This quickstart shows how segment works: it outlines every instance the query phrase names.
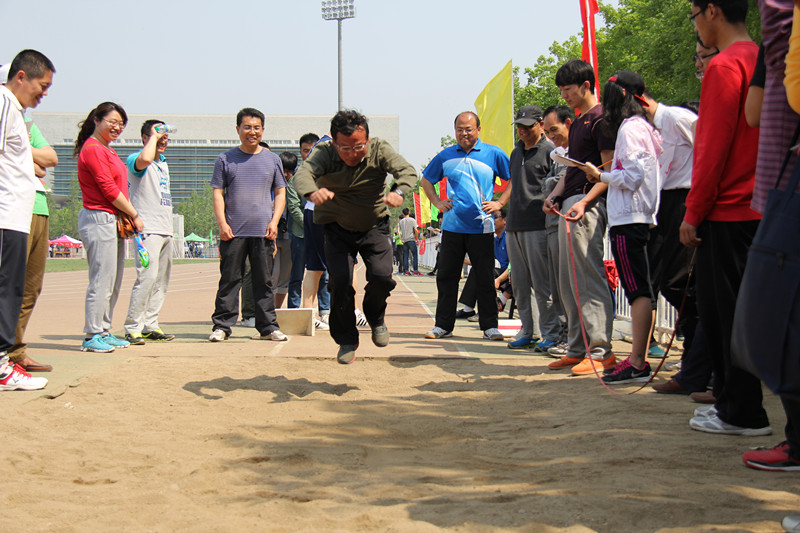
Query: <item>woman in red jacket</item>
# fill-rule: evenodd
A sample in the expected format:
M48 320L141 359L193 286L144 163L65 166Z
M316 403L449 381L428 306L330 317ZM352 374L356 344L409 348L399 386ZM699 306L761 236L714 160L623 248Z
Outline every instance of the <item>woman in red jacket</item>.
M111 333L112 313L120 290L124 265L124 240L118 236L116 223L117 213L122 212L132 216L137 230L143 230L143 222L128 198L128 187L126 166L110 146L122 133L127 122L127 115L122 107L112 102L104 102L96 107L80 125L80 131L75 144L73 155L78 157L78 177L83 199L83 208L79 213L78 228L88 257L89 267L89 283L86 294L85 311L85 337L80 350L104 353L129 346L128 342L117 338Z

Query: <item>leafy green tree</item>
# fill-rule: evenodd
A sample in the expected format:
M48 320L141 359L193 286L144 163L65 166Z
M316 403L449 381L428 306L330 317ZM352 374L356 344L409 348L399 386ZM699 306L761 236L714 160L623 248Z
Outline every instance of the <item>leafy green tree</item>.
M80 189L77 177L77 173L73 173L70 180L69 195L66 201L59 207L50 195L47 196L47 201L49 213L49 237L51 240L59 237L64 234L68 235L79 240L78 231L78 215L82 207L82 201L80 195Z
M202 189L193 191L190 197L177 204L174 210L175 212L184 216L184 231L188 234L193 232L198 235L203 237L208 236L211 231L216 232L217 226L213 211L213 189L206 183Z

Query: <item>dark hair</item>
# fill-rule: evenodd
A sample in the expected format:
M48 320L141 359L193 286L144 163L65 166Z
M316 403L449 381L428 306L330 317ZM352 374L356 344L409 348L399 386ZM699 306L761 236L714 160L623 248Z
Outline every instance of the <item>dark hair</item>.
M573 59L568 61L557 70L555 78L555 84L560 87L574 84L580 86L586 81L590 82L589 91L593 93L595 88L595 73L591 64L585 61L576 59Z
M313 133L307 133L300 137L298 144L300 145L305 144L314 144L318 142L320 138L317 134Z
M613 81L609 80L605 85L603 89L602 106L603 104L603 120L604 126L609 134L616 138L617 133L622 122L626 119L633 116L638 115L646 117L645 109L630 90L624 90L622 86Z
M408 216L409 216L410 213L409 208L403 208L402 213L403 215Z
M263 113L258 110L254 108L243 108L237 113L236 122L237 127L241 126L242 121L244 117L252 117L260 119L262 127L262 129L265 125L265 117Z
M700 101L696 99L681 103L679 106L686 109L691 111L697 115L699 115L699 109Z
M475 112L471 111L463 111L456 116L454 120L454 127L459 118L463 115L467 114L471 115L475 118L477 127L480 127L480 119L478 115Z
M279 154L279 157L282 163L284 171L292 173L294 172L297 166L297 156L291 152L284 151Z
M267 142L262 140L258 143L259 145L260 146L266 149L271 151L271 149L268 143Z
M574 119L574 111L567 106L563 105L554 105L547 108L543 113L543 117L545 117L552 113L556 113L557 118L560 123L565 124L568 119Z
M26 76L32 79L43 78L48 71L55 74L56 70L52 62L43 54L35 50L27 49L18 53L10 65L7 79L10 80L20 71L25 72Z
M123 124L127 124L128 118L126 113L122 106L113 102L103 102L91 111L84 121L79 123L79 133L76 139L73 151L73 157L76 157L80 152L84 144L95 131L95 120L101 120L107 116L111 112L116 111L120 114L123 120Z
M161 124L165 124L163 120L150 119L145 121L142 125L141 130L141 135L147 135L149 136L152 129L154 125Z
M709 4L713 4L720 8L727 22L731 24L745 23L748 10L748 0L690 0L691 4L703 10L707 9Z
M369 138L369 128L367 118L358 111L346 109L347 110L340 110L331 120L330 132L334 142L337 138L337 134L341 133L346 136L350 136L360 127L364 128L367 138Z
M493 213L493 217L494 219L501 218L507 218L507 211L505 208L501 208L500 210Z

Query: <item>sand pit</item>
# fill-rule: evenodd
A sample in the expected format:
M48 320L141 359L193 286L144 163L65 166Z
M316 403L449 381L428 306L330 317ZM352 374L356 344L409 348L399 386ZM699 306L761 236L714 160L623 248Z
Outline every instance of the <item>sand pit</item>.
M277 344L248 340L249 332L237 327L231 340L218 344L205 343L213 289L182 290L177 280L165 311L165 329L182 334L174 343L129 348L104 359L76 352L80 326L80 299L59 295L59 312L36 309L30 341L39 358L57 366L47 391L52 399L33 393L7 393L1 467L3 504L0 530L61 532L112 531L168 532L173 531L566 531L570 532L715 531L777 532L783 515L800 511L797 476L745 469L739 455L751 446L777 444L785 421L776 398L765 396L775 434L769 437L724 437L691 431L687 424L695 405L687 397L658 395L648 390L630 397L610 395L591 377L576 378L546 369L549 358L510 354L502 344L479 340L473 326L459 326L455 340L425 342L421 335L430 323L422 303L429 302L433 280L417 278L399 286L393 299L392 344L383 351L370 346L366 335L356 363L345 367L334 362L335 347L327 334ZM186 283L198 284L199 274L186 271ZM465 353L481 359L457 358ZM128 288L134 277L126 271Z

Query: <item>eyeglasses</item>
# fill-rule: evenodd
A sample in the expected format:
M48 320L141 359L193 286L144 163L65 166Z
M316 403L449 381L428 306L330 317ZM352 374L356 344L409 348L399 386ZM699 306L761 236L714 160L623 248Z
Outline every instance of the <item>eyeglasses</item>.
M688 16L688 20L692 23L695 28L697 24L696 19L696 17L697 17L704 12L705 12L708 6L706 4L706 7L705 7L696 13Z
M107 123L111 128L117 128L117 126L120 130L124 130L126 124L124 122L113 120L105 119L104 117L103 121Z
M352 146L341 146L337 144L335 145L338 150L346 154L364 150L368 146L368 142L366 143L360 144Z
M720 53L721 52L717 51L706 55L701 55L697 54L693 55L695 62L700 62L707 59L711 58Z
M471 134L477 130L473 128L457 128L456 131L457 134L467 134L467 135Z
M248 133L251 132L258 133L262 131L262 126L256 126L247 125L239 127L241 130Z

